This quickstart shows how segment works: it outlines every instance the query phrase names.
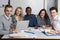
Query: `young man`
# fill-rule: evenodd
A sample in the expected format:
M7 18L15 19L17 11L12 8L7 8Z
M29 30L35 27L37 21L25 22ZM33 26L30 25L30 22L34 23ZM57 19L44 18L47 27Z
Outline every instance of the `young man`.
M0 17L0 38L2 35L9 34L9 32L10 26L12 22L12 18L11 17L12 11L13 9L11 5L6 5L4 11L6 13L1 16Z
M30 22L29 23L29 27L36 27L37 22L36 18L34 14L31 14L32 10L30 7L27 7L26 10L26 15L24 16L24 20L29 20Z
M58 9L54 7L53 7L51 8L50 9L50 13L52 18L51 21L52 24L54 29L59 32L60 32L60 17L58 15Z

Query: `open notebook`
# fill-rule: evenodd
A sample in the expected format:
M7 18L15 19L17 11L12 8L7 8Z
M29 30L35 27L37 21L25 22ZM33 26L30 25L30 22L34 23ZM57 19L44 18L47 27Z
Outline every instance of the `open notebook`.
M51 34L43 32L42 32L44 35L49 36L60 36L60 32L59 34Z
M22 30L27 29L29 24L29 20L24 20L26 21L17 21L17 26L15 27L19 30Z

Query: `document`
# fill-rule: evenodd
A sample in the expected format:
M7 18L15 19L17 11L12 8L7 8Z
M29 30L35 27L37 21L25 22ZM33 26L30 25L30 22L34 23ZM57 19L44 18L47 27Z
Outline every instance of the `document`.
M24 31L23 29L24 32L17 33L13 34L9 34L9 37L16 38L37 38L37 34L36 36L35 33L30 31L31 32L28 31Z

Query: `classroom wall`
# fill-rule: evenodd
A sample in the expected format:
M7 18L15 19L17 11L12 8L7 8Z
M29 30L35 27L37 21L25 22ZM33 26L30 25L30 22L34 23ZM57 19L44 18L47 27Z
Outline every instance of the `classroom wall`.
M58 14L60 17L60 0L58 0L58 6L57 4L58 8Z
M0 0L0 15L3 15L4 13L4 6L8 4L8 0Z
M55 4L55 0L10 0L11 1L11 4L13 6L13 13L12 14L14 14L14 11L15 11L16 7L17 7L19 6L23 8L23 14L25 14L25 9L27 6L30 6L32 8L32 12L33 14L37 15L42 8L45 8L47 10L48 14L50 16L49 9L50 9L50 7L52 7L52 6L56 6L56 4ZM1 6L3 4L0 2L0 5L1 7L0 7L0 15L4 14L4 7ZM5 5L8 3L7 0L4 1L4 0L2 0L2 2L5 2L3 3ZM60 4L60 1L58 1L58 5ZM60 8L60 6L58 6L58 9ZM1 0L0 1L1 1ZM5 4L6 3L6 4Z
M13 7L15 11L15 8L19 6L23 8L24 15L25 13L25 8L29 6L30 7L32 8L32 13L34 14L38 14L40 10L44 7L44 0L17 0L19 1L15 0L11 0L11 4Z

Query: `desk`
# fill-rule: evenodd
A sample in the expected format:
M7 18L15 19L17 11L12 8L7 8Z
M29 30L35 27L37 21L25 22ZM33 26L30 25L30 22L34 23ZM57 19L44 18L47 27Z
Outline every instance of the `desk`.
M41 28L38 29L31 28L33 32L34 31L36 34L35 35L39 36L37 38L25 37L21 37L13 38L9 38L9 36L7 35L5 35L1 38L4 39L57 39L55 40L60 39L60 36L47 36L40 32L40 30L39 29Z

